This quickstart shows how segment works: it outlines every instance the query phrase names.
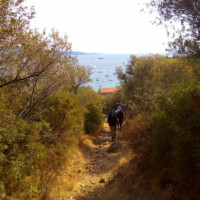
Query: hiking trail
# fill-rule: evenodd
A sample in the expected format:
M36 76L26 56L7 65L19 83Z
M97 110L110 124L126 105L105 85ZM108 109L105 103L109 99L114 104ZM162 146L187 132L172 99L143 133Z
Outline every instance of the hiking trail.
M122 182L121 169L126 170L123 166L125 166L131 159L131 154L130 150L127 146L125 141L120 141L120 136L121 132L117 131L117 137L115 142L111 141L109 126L105 122L104 129L98 136L93 138L89 137L84 139L79 146L79 152L76 152L76 156L71 160L71 164L65 168L55 184L56 186L51 193L51 198L59 200L123 200L130 200L129 194L128 187Z

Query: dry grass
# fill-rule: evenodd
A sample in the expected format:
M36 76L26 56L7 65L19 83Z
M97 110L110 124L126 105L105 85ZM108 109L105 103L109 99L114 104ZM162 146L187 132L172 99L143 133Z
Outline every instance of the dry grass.
M102 132L103 127L101 127L98 131L91 135L83 135L80 137L79 144L75 147L74 148L71 153L70 152L71 157L64 165L65 167L60 171L60 175L54 183L54 185L55 185L50 193L49 198L49 200L66 200L70 199L73 192L75 191L79 191L80 189L80 185L82 177L81 176L79 172L83 173L86 171L85 166L85 162L86 162L84 153L90 155L93 148L94 149L95 148L95 144L93 142L92 138L96 138L100 132L101 130Z
M158 179L153 180L152 175L148 169L149 165L148 164L148 140L147 138L152 122L151 118L146 114L139 114L132 119L126 120L126 123L124 125L122 138L129 142L132 152L132 156L128 157L122 157L120 161L120 165L121 167L120 172L123 178L124 183L123 184L128 186L128 191L130 194L130 198L133 197L132 199L137 200L169 200L171 196L171 188L166 188L162 190L157 183Z
M66 162L65 167L60 173L60 175L57 179L54 184L55 186L52 190L50 194L50 199L55 200L64 200L69 198L69 194L71 191L76 189L78 185L77 185L79 181L81 178L79 175L79 171L83 171L85 170L84 167L81 166L80 163L84 158L83 159L83 155L81 152L78 148L75 149L77 150L73 152L73 157L72 155L71 159ZM78 163L79 167L77 169L77 165Z
M125 126L130 128L123 128L127 131L122 135L130 140L130 144L126 141L122 141L123 145L122 152L120 152L118 163L114 164L109 172L100 174L101 175L95 174L92 178L92 180L100 180L101 177L105 178L105 180L112 180L106 184L105 187L99 188L98 183L96 187L93 183L91 187L94 187L94 192L99 190L104 191L105 196L100 198L105 200L118 199L128 200L132 199L137 200L167 200L170 195L170 190L162 191L149 184L150 176L147 171L143 172L138 170L138 156L135 152L133 147L135 143L134 139L136 138L139 140L143 135L148 130L150 122L144 122L144 116L137 116L134 120L130 120ZM82 185L86 185L89 183L86 176L90 175L85 168L85 164L92 158L93 161L94 156L98 156L95 149L97 149L97 145L94 144L94 139L96 139L96 136L92 136L84 135L81 139L79 145L73 153L73 157L66 163L66 167L62 171L60 176L55 183L55 187L52 191L50 200L62 200L75 199L77 194L82 195L87 199L87 194L83 194L81 188ZM109 160L104 158L99 158L104 164L108 165L115 161L111 161L116 156L112 155L106 155L111 156ZM109 128L107 124L104 124L104 131L109 131ZM90 156L85 158L85 155ZM83 177L80 177L82 173ZM119 196L123 194L123 197ZM79 175L79 170L81 172ZM114 173L116 175L113 177ZM137 132L139 129L139 133Z
M124 132L123 133L123 138L124 138L130 142L135 153L139 156L141 156L145 151L144 147L146 146L146 142L147 142L146 138L148 134L148 132L151 126L152 121L150 117L146 114L140 114L130 120L127 120L123 128Z

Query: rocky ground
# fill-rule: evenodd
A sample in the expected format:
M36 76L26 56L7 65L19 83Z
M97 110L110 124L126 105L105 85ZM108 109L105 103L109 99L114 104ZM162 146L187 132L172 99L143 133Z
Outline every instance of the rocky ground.
M86 138L80 143L79 147L79 151L71 162L71 165L66 167L59 179L53 192L52 193L52 199L65 200L122 200L126 200L132 199L129 194L129 189L124 183L123 178L121 175L121 169L126 170L125 166L131 159L132 155L127 146L125 142L120 139L121 132L117 132L117 137L115 142L112 142L109 133L109 128L106 123L104 129L97 137L91 138L90 137Z

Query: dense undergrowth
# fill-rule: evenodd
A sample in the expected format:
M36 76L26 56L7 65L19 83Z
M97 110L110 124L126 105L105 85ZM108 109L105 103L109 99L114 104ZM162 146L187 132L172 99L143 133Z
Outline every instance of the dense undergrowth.
M193 31L195 26L190 30L195 41L189 42L180 37L173 46L181 56L173 57L154 55L139 58L132 56L125 70L117 69L118 77L121 82L118 92L114 95L104 98L104 106L100 96L90 88L82 86L90 80L91 69L79 65L75 57L68 56L72 46L68 41L66 36L61 37L58 32L52 31L49 35L30 29L30 21L34 16L34 10L29 10L23 6L23 0L2 0L0 4L0 117L0 199L20 200L27 199L48 199L48 194L60 170L70 157L74 147L83 133L95 133L101 125L103 118L102 110L107 111L115 107L117 103L122 103L127 114L126 119L128 124L124 127L125 136L130 142L137 156L137 168L143 174L150 185L151 192L158 190L167 194L167 199L180 200L195 200L200 199L199 193L200 189L200 89L198 37L196 37L197 32ZM164 9L163 5L158 9ZM159 199L158 195L153 199Z
M102 104L100 96L90 88L82 86L90 80L91 69L83 66L79 65L76 58L69 56L71 45L68 41L66 36L61 37L58 32L52 31L48 36L44 31L42 35L36 30L31 30L29 26L30 21L34 16L34 9L29 10L23 5L23 1L11 0L4 0L0 2L0 11L1 15L0 24L0 114L0 199L20 200L27 199L48 199L49 192L54 185L53 185L64 164L66 165L72 153L74 148L82 134L94 132L99 128L102 122ZM95 121L91 116L95 116Z
M0 126L1 139L0 151L1 149L0 157L1 199L7 198L8 199L44 199L48 197L48 193L52 186L55 179L59 172L70 157L74 146L78 141L80 136L87 131L96 131L101 124L100 122L90 121L87 116L90 111L90 107L82 103L82 96L75 94L61 91L56 94L49 97L45 104L40 105L46 108L44 112L40 114L40 118L32 120L20 118L14 112L17 106L14 102L11 106L8 102L10 99L5 94L1 93L0 112ZM101 115L100 105L98 103L99 109L96 113L96 115ZM94 98L92 102L87 101L88 105L94 103ZM14 100L19 102L18 97ZM89 91L92 95L92 91L89 88ZM38 113L36 110L33 115ZM86 126L87 122L90 124Z
M118 69L118 75L122 83L120 90L113 96L109 102L114 102L119 101L119 93L123 97L122 102L124 105L128 104L128 116L124 130L124 137L129 140L137 156L137 166L139 171L145 176L146 182L150 183L151 191L155 193L153 200L157 198L158 191L161 191L167 199L179 199L184 200L195 199L199 199L200 181L200 91L199 76L197 72L198 65L191 65L190 59L182 58L171 58L156 55L138 58L132 57L125 73Z

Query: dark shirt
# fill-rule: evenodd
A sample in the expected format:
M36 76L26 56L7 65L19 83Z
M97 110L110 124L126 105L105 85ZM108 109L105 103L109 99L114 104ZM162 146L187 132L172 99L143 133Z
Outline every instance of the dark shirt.
M117 117L115 113L114 112L110 112L110 114L108 116L108 122L109 126L116 126L117 121Z
M124 116L122 111L118 111L120 112L117 112L117 117L121 123L123 120Z

